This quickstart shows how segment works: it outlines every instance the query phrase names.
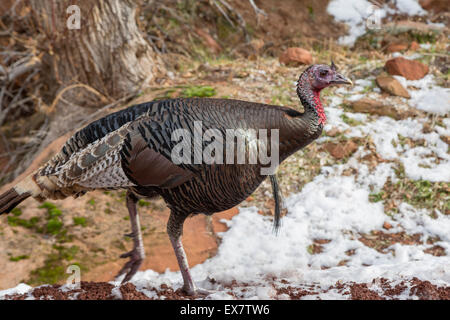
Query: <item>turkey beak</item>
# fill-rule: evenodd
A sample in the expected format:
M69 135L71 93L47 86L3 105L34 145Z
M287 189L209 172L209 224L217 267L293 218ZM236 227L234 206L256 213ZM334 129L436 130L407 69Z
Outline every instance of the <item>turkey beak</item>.
M331 84L344 84L353 85L353 82L349 79L342 75L336 72L335 77L331 82Z

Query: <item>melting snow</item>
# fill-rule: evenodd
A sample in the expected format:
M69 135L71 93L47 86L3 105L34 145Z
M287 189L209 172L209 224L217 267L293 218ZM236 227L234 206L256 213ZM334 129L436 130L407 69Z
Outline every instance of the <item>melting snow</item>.
M362 35L367 31L367 25L370 25L372 20L382 19L389 15L396 13L404 13L410 15L425 15L426 11L421 7L417 0L396 0L395 3L396 9L392 9L385 5L382 7L376 6L368 0L333 0L328 3L327 12L334 17L336 21L343 22L347 24L349 28L348 32L349 34L339 39L340 44L352 46L357 38Z

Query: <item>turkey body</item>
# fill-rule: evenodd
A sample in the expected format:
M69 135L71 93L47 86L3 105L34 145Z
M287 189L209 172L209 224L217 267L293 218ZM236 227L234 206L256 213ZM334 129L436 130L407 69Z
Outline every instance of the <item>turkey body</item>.
M195 126L201 124L200 137L208 130L215 129L225 138L229 128L245 136L246 129L267 129L267 148L270 149L270 130L275 129L279 130L280 162L292 153L303 147L315 139L321 132L321 126L308 127L308 121L292 122L292 118L301 114L289 108L259 104L236 100L208 99L173 99L140 104L107 116L92 123L75 134L62 149L37 175L56 177L57 193L63 192L64 196L81 194L90 189L110 189L129 188L139 197L151 198L157 195L161 195L173 211L185 214L211 214L228 209L240 203L250 195L267 176L261 174L261 168L266 167L258 161L252 164L245 161L241 164L237 163L237 148L233 148L235 156L232 163L227 163L225 139L223 139L223 154L221 163L195 163L194 154L194 144ZM192 153L186 163L174 164L172 160L172 152L178 141L174 141L172 134L178 128L191 135L190 142ZM244 152L248 154L250 146L247 139ZM207 147L209 141L202 141L202 150ZM305 130L298 131L297 125L305 125Z

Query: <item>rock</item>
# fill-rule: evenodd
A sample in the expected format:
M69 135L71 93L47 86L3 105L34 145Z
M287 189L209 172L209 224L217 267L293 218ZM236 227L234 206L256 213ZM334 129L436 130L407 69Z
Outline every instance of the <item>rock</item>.
M410 48L408 49L415 51L419 49L420 49L420 45L415 41L412 41L410 45Z
M419 2L423 9L434 12L435 13L442 13L447 11L448 9L448 0L419 0Z
M375 114L381 116L388 116L398 120L402 118L395 108L383 104L382 102L375 100L365 98L355 101L346 101L345 103L351 107L355 112Z
M398 80L391 76L377 76L376 81L377 85L384 91L392 95L399 96L407 98L411 98L409 93L401 84Z
M357 150L358 146L356 143L351 140L349 140L344 143L346 144L339 143L329 142L324 145L323 148L335 158L338 159L342 159L352 154Z
M216 54L220 53L222 50L221 46L217 43L207 31L197 28L195 31L197 34L202 40L206 47L212 52Z
M387 46L385 51L388 53L398 52L407 50L408 48L408 44L406 43L392 43Z
M418 80L423 78L429 71L428 66L418 61L413 60L409 60L402 57L398 57L393 59L388 60L385 65L385 68L388 73L392 75L399 75L404 77L409 80Z
M334 137L338 135L341 132L335 127L332 128L332 129L326 132L326 136L327 135L331 137Z
M286 65L292 66L296 66L304 64L307 65L312 64L312 56L310 52L304 49L296 47L291 47L293 48L289 48L282 53L279 58L279 62Z
M392 228L392 225L390 223L386 222L384 222L383 227L384 229L388 230Z

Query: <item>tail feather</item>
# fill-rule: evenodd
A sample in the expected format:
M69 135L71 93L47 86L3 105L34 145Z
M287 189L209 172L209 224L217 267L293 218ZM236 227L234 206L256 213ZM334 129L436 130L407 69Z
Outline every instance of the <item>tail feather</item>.
M31 196L30 192L19 193L14 189L16 188L12 188L5 192L4 194L0 195L0 215L4 213L8 213L13 209L20 203L27 198Z
M30 196L37 197L41 194L42 190L39 186L34 180L33 174L28 176L12 188L0 195L0 215L9 212L20 203Z

